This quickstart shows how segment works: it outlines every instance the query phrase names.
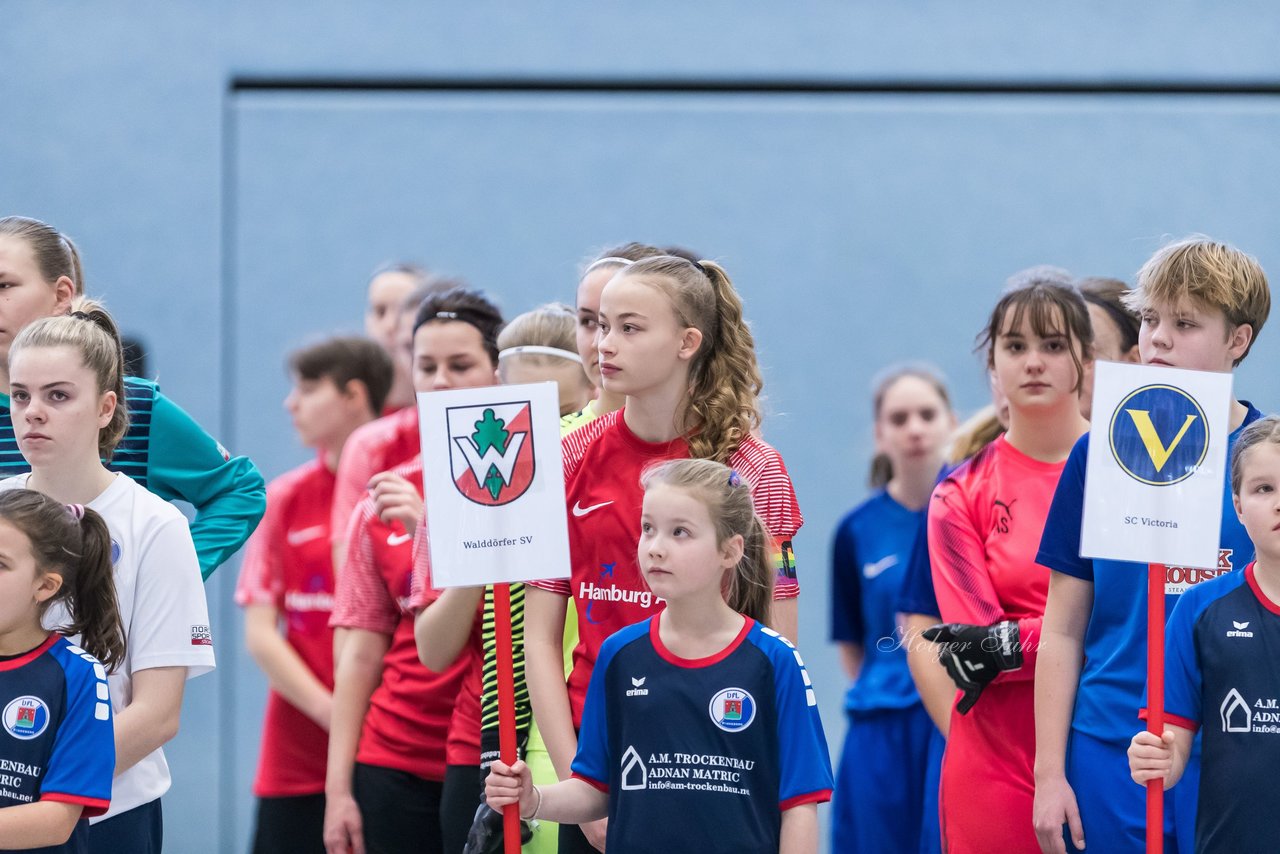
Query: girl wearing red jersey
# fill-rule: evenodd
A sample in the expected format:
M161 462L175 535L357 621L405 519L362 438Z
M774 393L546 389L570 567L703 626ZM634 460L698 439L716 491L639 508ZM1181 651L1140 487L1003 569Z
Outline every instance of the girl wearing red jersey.
M627 408L599 418L573 432L563 441L572 564L572 581L537 583L526 588L526 667L536 719L559 776L566 780L576 747L586 687L601 643L616 630L656 614L663 605L641 578L636 557L641 501L640 473L648 464L667 459L706 458L728 463L750 484L756 508L770 530L777 581L771 623L784 634L794 637L796 583L789 542L803 522L788 475L778 452L752 435L760 421L757 401L762 385L751 334L743 318L741 301L723 269L710 261L695 263L673 256L656 256L626 266L607 283L601 297L598 350L604 389L627 398ZM566 598L573 596L580 636L567 688L563 677L562 646ZM604 820L585 826L586 839L573 828L561 828L561 851L603 848Z
M1009 431L950 474L936 489L929 507L928 540L933 578L941 615L949 623L931 628L924 637L941 644L939 659L962 692L952 711L942 774L941 809L945 852L1039 852L1032 822L1034 734L1033 679L1048 577L1035 563L1035 555L1056 484L1072 445L1089 427L1079 410L1079 392L1091 367L1093 339L1088 312L1078 292L1066 285L1034 280L1000 298L981 339L997 384L1010 403Z
M479 795L479 674L475 655L465 655L440 672L429 671L419 662L413 634L414 608L411 597L413 535L423 512L420 458L381 481L357 508L351 524L347 562L339 577L332 624L339 629L326 790L325 843L329 854L459 851ZM490 385L496 381L496 336L503 322L497 308L478 293L456 289L427 297L417 311L413 341L415 387L419 392Z
M254 795L258 798L253 851L264 853L284 850L323 853L324 780L333 683L333 632L329 625L334 586L329 540L329 522L337 462L347 437L356 427L377 417L393 381L392 361L377 343L359 338L334 338L296 351L288 358L294 386L285 402L301 442L317 451L316 458L283 474L268 485L268 511L249 542L236 591L236 603L245 608L245 644L270 681Z

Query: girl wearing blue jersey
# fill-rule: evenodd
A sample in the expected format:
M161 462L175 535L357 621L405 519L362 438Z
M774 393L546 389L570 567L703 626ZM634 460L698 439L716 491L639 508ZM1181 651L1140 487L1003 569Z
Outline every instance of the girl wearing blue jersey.
M817 851L817 803L829 799L832 782L828 754L811 682L793 645L762 624L770 611L774 573L768 554L770 536L755 511L748 483L727 467L708 459L664 461L646 470L637 560L650 591L667 602L663 612L612 635L602 646L589 686L572 778L546 787L534 786L526 764L493 762L486 786L487 801L496 808L518 802L521 816L577 824L609 817L606 848L614 854L636 851L778 850L787 854Z
M872 495L843 518L837 528L832 553L832 635L852 684L845 701L850 726L839 766L839 782L833 799L832 842L834 852L916 851L920 845L930 740L934 728L912 682L903 646L895 641L897 626L895 614L906 568L942 463L946 439L956 424L944 383L925 367L894 367L877 382L873 397L877 454L871 472Z
M110 558L112 541L102 516L80 505L64 505L32 490L0 492L0 702L6 734L0 737L0 759L6 762L0 781L0 841L6 849L40 849L47 852L83 851L88 817L103 814L110 799L114 760L111 714L98 661L110 669L124 658L125 647ZM44 628L41 620L54 604L66 609L72 617L64 632L80 636L75 643Z

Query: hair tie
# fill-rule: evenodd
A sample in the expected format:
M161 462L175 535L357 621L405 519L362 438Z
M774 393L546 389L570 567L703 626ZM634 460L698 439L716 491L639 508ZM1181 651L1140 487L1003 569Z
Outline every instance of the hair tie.
M83 504L67 504L66 507L73 519L80 522L84 517L85 509Z
M583 273L583 278L597 268L605 265L626 267L635 262L628 259L615 256L608 256L596 260L587 266Z
M582 364L582 358L578 353L558 348L538 345L520 345L501 350L498 355L499 362L505 358L521 355L546 355L570 360Z
M451 320L455 320L459 319L459 313L452 311L438 311L432 316L436 319Z
M741 479L736 470L730 470L728 481L728 485L732 488L738 488L741 484Z
M70 313L70 317L86 321L91 321L91 317L83 311L77 310Z

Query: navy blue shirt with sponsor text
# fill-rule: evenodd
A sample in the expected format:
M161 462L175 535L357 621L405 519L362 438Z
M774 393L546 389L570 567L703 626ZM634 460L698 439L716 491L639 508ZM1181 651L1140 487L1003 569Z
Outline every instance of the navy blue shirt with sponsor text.
M1192 587L1180 597L1166 626L1166 722L1202 732L1202 758L1195 847L1196 852L1247 852L1275 850L1280 843L1280 810L1274 809L1274 773L1280 765L1280 604L1270 601L1257 584L1254 563L1241 572L1234 572Z
M783 811L796 806L828 800L833 784L829 756L810 679L793 644L749 618L734 641L717 655L697 660L682 659L665 648L659 636L660 614L611 635L602 646L588 690L573 775L609 794L608 850L614 854L633 852L777 852Z
M55 801L82 806L81 817L66 844L33 850L50 854L81 854L88 851L88 817L104 814L109 805L115 761L112 718L106 671L92 656L56 633L30 652L0 661L0 809L40 801Z

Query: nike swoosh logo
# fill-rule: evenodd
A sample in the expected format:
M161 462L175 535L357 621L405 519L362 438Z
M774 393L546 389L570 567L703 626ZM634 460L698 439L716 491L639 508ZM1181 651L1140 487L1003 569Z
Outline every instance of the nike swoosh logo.
M406 534L389 534L387 538L387 544L391 546L397 546L403 544L412 540L412 534Z
M317 538L324 536L326 530L324 525L320 525L302 529L290 531L286 534L286 539L289 545L298 546Z
M868 579L873 579L898 563L898 559L896 555L889 555L881 559L872 563L864 564L863 571L864 577Z
M575 517L583 517L598 509L614 503L615 502L611 500L583 508L578 501L572 508L572 512Z

